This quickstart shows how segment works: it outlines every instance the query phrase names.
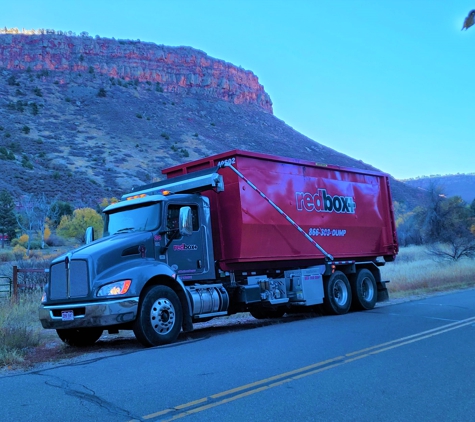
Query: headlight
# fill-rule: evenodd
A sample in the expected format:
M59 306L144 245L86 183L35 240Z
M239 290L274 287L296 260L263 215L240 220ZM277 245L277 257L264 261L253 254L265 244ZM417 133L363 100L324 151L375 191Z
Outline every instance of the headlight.
M127 293L131 284L131 280L130 279L126 279L126 280L117 281L106 285L100 288L97 294L97 296L113 296L122 295L126 293Z

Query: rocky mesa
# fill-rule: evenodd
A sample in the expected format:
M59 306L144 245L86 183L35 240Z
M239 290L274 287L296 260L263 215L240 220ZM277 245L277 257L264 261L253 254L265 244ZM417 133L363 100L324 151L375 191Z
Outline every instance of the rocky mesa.
M235 149L239 149L309 160L317 163L376 170L370 165L334 150L303 135L273 115L271 99L252 72L217 59L190 47L169 47L146 42L109 39L49 31L29 34L0 29L0 162L2 173L0 189L6 189L14 195L39 194L68 201L78 206L97 206L101 199L121 195L134 187L162 179L161 170L184 162ZM417 202L419 192L393 179L391 183L395 200L413 205Z
M264 110L272 113L272 102L255 75L250 71L242 69L224 61L212 58L203 52L189 47L170 47L137 41L108 39L98 37L51 34L7 34L0 34L0 67L13 70L25 70L30 69L36 71L47 70L55 72L87 72L93 70L97 73L116 78L160 83L164 91L187 95L202 94L239 104L256 104ZM67 79L62 79L60 83L66 83Z

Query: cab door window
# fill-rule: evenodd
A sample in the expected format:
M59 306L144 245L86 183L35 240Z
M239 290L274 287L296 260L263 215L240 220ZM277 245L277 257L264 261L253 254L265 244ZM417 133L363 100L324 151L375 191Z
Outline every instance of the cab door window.
M174 205L172 204L168 206L167 215L167 230L178 230L179 226L179 218L180 208L184 206L190 206L192 213L193 231L198 231L199 229L198 207L195 205Z

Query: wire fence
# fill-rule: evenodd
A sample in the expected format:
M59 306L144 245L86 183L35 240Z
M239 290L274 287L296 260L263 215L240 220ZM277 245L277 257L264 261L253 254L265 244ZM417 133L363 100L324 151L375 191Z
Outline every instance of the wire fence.
M12 293L12 278L8 276L0 276L0 298L9 297L11 297Z
M24 292L41 291L47 282L48 271L44 269L34 268L18 268L18 266L13 266L12 275L10 282L9 295L12 299L17 300L20 294ZM2 278L10 278L5 276Z

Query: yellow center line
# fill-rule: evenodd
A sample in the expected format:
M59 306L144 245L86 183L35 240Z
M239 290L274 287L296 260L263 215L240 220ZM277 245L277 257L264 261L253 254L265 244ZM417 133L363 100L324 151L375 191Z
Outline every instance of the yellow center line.
M264 379L218 393L193 401L144 416L141 418L147 420L173 412L186 409L209 401L213 402L184 411L173 416L169 419L163 420L163 422L171 421L237 400L287 383L296 380L328 370L357 360L387 351L435 336L467 326L475 323L475 316L467 319L452 323L436 328L380 344L326 360ZM232 396L221 400L213 401L225 396Z

